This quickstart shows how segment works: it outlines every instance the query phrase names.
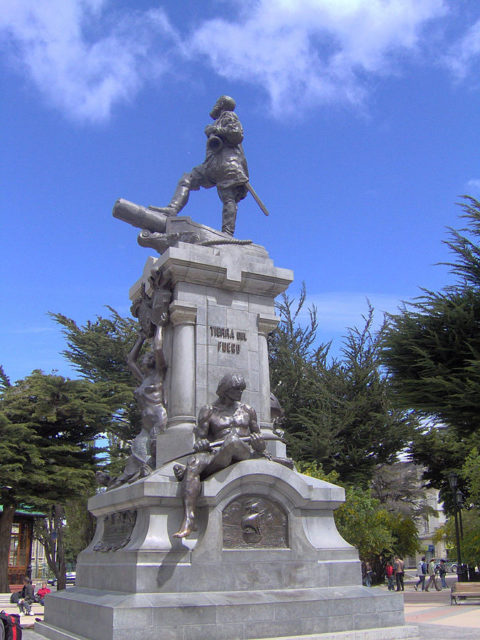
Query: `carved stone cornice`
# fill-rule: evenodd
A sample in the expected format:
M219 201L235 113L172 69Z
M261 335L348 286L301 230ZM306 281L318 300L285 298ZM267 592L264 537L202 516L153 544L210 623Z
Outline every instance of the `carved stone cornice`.
M257 318L257 327L259 333L266 336L277 328L279 321L279 319L275 317L261 317L260 314Z
M196 325L197 308L177 301L171 303L169 309L170 315L170 319L171 323L175 326L180 325Z

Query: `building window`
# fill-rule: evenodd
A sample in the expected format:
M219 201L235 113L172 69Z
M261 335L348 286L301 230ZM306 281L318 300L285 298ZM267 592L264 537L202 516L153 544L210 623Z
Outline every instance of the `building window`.
M13 523L12 528L10 547L9 556L9 566L18 566L19 562L20 544L20 525L17 523Z

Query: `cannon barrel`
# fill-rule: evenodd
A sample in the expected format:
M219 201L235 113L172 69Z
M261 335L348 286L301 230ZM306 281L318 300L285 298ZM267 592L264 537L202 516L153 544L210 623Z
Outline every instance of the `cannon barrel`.
M152 208L147 208L123 199L118 199L115 204L112 212L113 216L126 222L138 228L145 229L154 232L165 233L167 216L163 213Z

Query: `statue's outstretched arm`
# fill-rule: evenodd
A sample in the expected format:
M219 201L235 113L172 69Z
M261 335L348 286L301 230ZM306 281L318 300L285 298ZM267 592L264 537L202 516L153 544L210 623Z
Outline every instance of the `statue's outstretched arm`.
M136 341L134 346L128 355L127 359L127 363L130 370L140 383L143 379L143 374L137 363L139 354L142 346L145 340L145 336L141 332Z

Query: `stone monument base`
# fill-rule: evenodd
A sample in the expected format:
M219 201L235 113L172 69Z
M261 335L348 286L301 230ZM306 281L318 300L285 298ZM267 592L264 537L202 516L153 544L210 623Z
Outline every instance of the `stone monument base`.
M91 545L79 555L76 587L50 595L46 601L44 623L37 623L36 630L52 640L235 640L296 637L305 639L315 634L349 632L344 638L382 640L415 637L414 629L404 626L403 595L362 587L358 552L340 537L334 523L332 511L344 501L343 488L295 472L280 464L262 459L251 459L228 467L205 481L198 511L198 531L188 539L173 538L182 520L181 485L174 481L170 464L137 482L98 495L91 499L89 508L97 517L97 530Z
M85 632L81 636L45 623L36 623L35 630L53 640L76 640L80 638L113 638L121 640L233 640L279 638L285 639L335 638L353 640L394 640L418 638L418 629L412 626L394 625L398 620L398 612L391 609L394 600L403 604L403 598L390 595L358 586L334 589L322 588L240 592L221 592L174 594L107 594L97 590L69 589L58 595L56 605L64 618L75 617Z

